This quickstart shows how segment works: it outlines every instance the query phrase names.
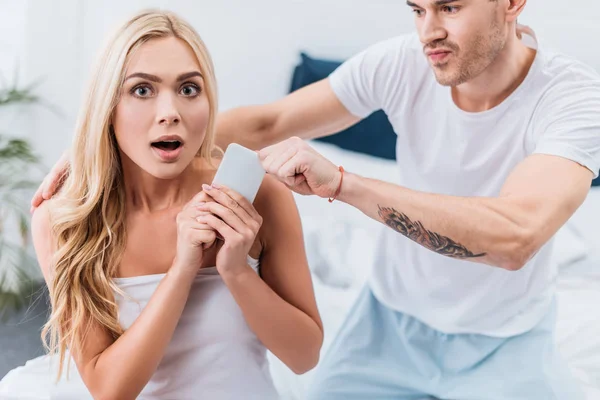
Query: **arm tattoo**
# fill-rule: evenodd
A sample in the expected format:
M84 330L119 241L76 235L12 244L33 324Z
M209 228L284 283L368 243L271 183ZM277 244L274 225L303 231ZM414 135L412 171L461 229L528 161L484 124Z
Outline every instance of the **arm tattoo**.
M377 206L379 209L378 214L385 224L400 233L419 244L429 249L442 255L460 259L483 257L486 253L475 254L462 245L449 238L425 229L421 222L417 221L413 221L406 215L397 211L393 208Z

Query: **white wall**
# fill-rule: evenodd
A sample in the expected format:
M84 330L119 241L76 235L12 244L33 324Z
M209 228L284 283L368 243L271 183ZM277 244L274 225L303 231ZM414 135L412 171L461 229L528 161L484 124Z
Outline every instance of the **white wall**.
M25 43L24 39L26 27L27 7L26 2L17 2L9 0L0 0L0 74L5 77L11 74L18 59L24 55L25 51Z
M57 1L29 0L26 63L31 77L46 77L41 91L44 97L60 107L64 115L60 117L39 109L30 137L34 140L46 163L50 165L68 144L77 114L79 101L93 60L106 34L113 26L141 8L168 5L168 9L178 12L192 23L209 47L217 72L221 109L246 104L269 102L285 95L289 87L292 71L301 50L320 57L345 58L374 42L410 30L412 26L411 17L405 4L397 0L285 0L153 1L97 1L67 0Z
M16 79L22 83L27 83L26 79L28 74L24 61L26 53L26 43L25 39L27 26L27 3L7 0L0 0L0 86L12 83ZM6 132L9 128L14 135L21 136L25 136L29 129L28 119L23 116L24 112L16 112L22 111L15 108L7 109L3 109L0 113L0 131Z

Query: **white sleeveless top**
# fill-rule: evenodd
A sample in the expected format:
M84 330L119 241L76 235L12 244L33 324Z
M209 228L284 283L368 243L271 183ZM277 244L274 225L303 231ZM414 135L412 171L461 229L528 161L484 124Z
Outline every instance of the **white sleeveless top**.
M216 267L202 268L192 285L189 296L174 334L156 371L138 398L146 400L165 399L193 399L230 400L247 399L266 400L279 399L271 377L266 349L247 324L239 307L218 273ZM119 311L119 320L125 330L131 326L148 302L165 274L157 274L126 278L115 278L115 283L126 293L127 297L116 294ZM0 393L20 393L31 390L33 376L39 382L40 365L29 362L24 366L12 371L5 378ZM63 377L60 383L50 390L52 399L91 399L72 363L68 381ZM49 379L54 380L57 363L54 359L51 368L46 369ZM248 264L258 273L259 260L248 257Z

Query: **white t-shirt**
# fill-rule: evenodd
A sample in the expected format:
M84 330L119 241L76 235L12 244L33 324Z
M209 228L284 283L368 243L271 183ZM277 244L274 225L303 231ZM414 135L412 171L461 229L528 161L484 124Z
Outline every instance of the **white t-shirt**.
M600 76L591 68L573 59L546 49L538 41L536 57L524 82L501 104L485 112L470 113L459 109L451 98L451 88L438 84L415 34L390 39L372 46L349 60L331 74L330 83L338 98L353 115L364 117L379 109L384 110L398 136L396 152L401 185L414 190L459 196L497 196L507 177L516 165L530 154L541 153L561 156L578 162L597 174L600 167ZM551 257L551 239L524 268L516 272L440 255L423 247L391 229L384 229L380 242L379 257L374 264L370 284L375 296L386 306L413 316L437 330L448 333L479 333L494 336L509 336L529 330L544 316L552 299L557 269Z

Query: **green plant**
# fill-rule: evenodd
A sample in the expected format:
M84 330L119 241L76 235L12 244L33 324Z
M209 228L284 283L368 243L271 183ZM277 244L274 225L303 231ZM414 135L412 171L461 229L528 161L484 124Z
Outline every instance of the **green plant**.
M3 131L8 128L0 125L0 316L5 315L9 312L19 310L25 304L27 295L31 293L35 284L34 279L36 274L37 262L28 249L29 235L29 216L28 198L39 182L31 179L34 170L41 166L39 160L26 140L13 137ZM0 112L9 106L24 105L38 103L39 99L33 92L33 85L20 89L16 82L11 85L3 85L0 89ZM16 240L10 240L7 230L12 221L18 233Z

